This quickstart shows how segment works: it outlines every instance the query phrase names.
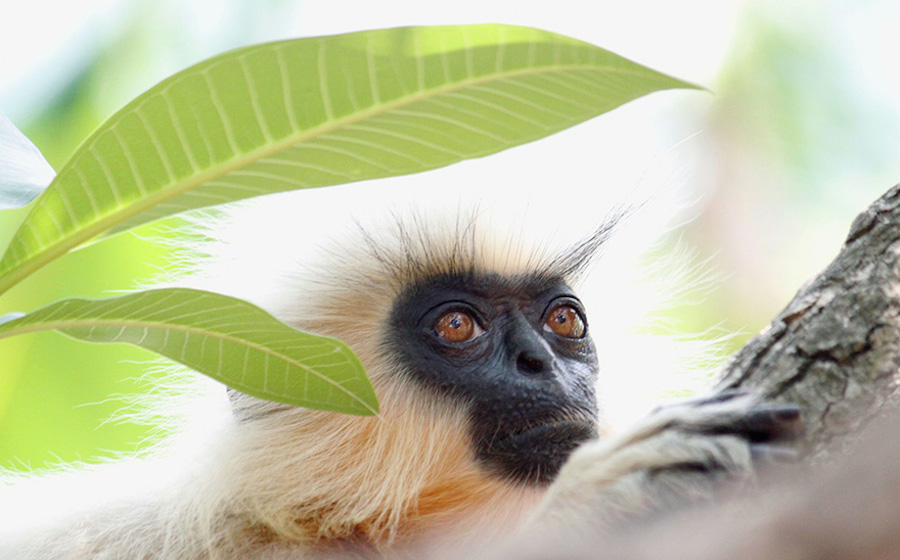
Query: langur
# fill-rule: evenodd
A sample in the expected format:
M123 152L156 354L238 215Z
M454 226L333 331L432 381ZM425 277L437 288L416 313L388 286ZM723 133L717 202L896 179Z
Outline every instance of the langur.
M613 217L592 234L560 251L513 242L483 225L478 211L443 222L417 217L396 220L379 231L362 227L324 250L318 263L304 263L304 273L279 277L279 288L266 293L269 310L294 327L344 340L360 357L380 399L379 417L358 417L291 407L219 388L221 409L206 419L212 427L172 453L49 480L40 500L28 497L42 482L13 487L22 497L1 503L0 558L14 560L142 560L378 558L460 558L499 555L530 539L560 538L583 531L601 532L687 502L712 498L723 480L751 480L756 460L773 452L796 428L799 413L795 407L761 403L749 396L728 394L694 399L661 409L631 429L612 436L596 391L605 341L592 338L593 325L604 320L603 310L588 310L578 289L582 276L612 234L620 217ZM38 518L19 522L30 503Z

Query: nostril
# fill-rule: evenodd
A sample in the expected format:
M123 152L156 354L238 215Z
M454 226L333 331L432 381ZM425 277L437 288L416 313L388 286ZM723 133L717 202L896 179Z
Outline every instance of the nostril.
M530 374L540 374L545 372L547 368L547 364L545 360L531 356L524 353L519 355L517 362L518 370L523 373Z

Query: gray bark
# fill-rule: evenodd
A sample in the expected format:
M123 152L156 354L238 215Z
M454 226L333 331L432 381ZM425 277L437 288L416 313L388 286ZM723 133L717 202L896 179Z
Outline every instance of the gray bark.
M822 273L802 287L795 297L767 328L748 343L726 365L719 389L755 389L774 399L798 403L803 408L807 434L801 445L813 460L828 459L834 451L844 449L853 441L864 425L883 411L885 405L896 400L900 383L900 185L896 185L856 218L841 252Z

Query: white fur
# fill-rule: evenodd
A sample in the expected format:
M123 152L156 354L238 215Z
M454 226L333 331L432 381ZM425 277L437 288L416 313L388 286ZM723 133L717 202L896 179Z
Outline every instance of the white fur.
M465 407L444 402L396 380L398 364L382 356L377 335L384 326L391 298L402 285L402 271L392 275L372 259L367 240L395 250L406 228L412 239L403 250L423 260L431 250L449 256L455 247L440 245L476 224L477 266L509 274L542 263L601 223L605 211L593 211L593 222L573 213L532 205L527 213L508 203L506 216L487 206L450 213L451 219L441 222L428 207L399 229L389 211L362 227L367 231L388 231L370 239L360 235L358 224L345 218L342 190L325 194L302 193L270 198L239 210L232 225L219 232L223 242L202 247L214 257L186 283L249 299L297 327L342 337L358 352L380 396L382 417L356 418L281 406L246 397L236 398L234 414L222 388L208 381L197 381L201 397L191 402L200 423L187 422L184 432L159 448L153 457L10 483L0 496L0 556L3 560L106 559L252 559L344 557L354 551L396 557L465 557L466 541L474 548L510 533L541 499L542 492L484 476L471 458L464 430ZM644 371L672 371L671 351L645 351L650 338L638 339L642 351L635 352L633 327L646 316L646 307L658 303L657 291L635 281L632 252L618 250L614 240L583 289L602 363L601 398L616 391L608 379L618 370L624 379ZM415 229L426 223L425 234Z

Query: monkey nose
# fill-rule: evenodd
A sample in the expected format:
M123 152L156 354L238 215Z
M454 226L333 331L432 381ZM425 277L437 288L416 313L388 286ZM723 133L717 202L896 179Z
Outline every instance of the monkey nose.
M521 314L515 314L509 325L504 341L508 349L508 356L514 360L514 364L509 364L520 374L528 376L546 376L552 372L554 359L551 351L540 332L536 331Z
M545 357L537 356L532 353L527 351L522 351L517 357L516 365L519 372L528 375L537 375L546 373L550 367L549 359Z

